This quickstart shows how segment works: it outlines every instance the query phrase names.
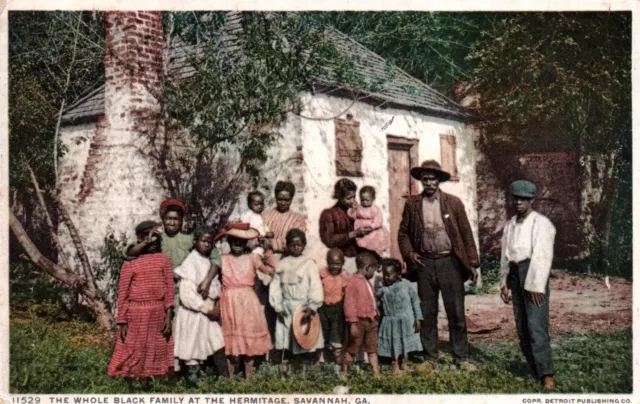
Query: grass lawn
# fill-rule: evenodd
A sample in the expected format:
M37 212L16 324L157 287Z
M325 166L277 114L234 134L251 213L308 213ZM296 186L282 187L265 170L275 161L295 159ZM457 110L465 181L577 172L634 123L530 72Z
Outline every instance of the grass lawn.
M238 378L234 381L208 376L198 390L189 388L180 380L157 379L152 381L148 390L136 382L130 388L124 380L107 377L106 370L112 348L104 334L95 324L78 321L52 321L39 309L32 307L25 311L12 311L10 338L10 391L15 394L60 393L86 393L103 394L138 393L330 393L336 385L348 385L350 393L372 394L415 393L520 393L541 391L537 382L529 375L523 357L515 343L476 343L472 345L472 358L479 363L479 370L471 374L452 370L434 372L420 371L399 377L392 377L389 365L382 365L382 378L374 381L364 364L362 369L354 368L347 382L339 381L332 364L311 369L304 378L290 375L279 367L263 365L249 384ZM552 346L557 375L558 393L632 393L632 335L629 329L621 332L602 334L576 334L552 340ZM444 355L444 361L450 361L450 356Z

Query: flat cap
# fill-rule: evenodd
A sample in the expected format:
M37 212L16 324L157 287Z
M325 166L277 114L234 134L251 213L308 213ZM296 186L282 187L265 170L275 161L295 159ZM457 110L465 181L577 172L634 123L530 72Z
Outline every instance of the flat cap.
M140 235L143 232L150 229L161 226L160 225L160 224L154 221L149 220L145 221L144 221L137 225L135 229L136 235Z
M510 191L512 195L524 198L534 198L536 193L536 186L532 182L524 180L518 180L513 182L510 186Z

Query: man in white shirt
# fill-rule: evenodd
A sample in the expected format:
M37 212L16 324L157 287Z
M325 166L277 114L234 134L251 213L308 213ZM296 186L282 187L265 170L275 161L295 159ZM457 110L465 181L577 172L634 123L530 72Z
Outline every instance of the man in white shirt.
M549 276L552 264L555 228L548 218L532 209L532 204L536 191L535 185L528 181L520 180L512 183L510 189L517 214L508 221L504 229L502 240L501 269L501 298L507 304L513 302L514 315L521 348L529 364L542 382L545 389L554 389L555 385L548 328L549 318Z

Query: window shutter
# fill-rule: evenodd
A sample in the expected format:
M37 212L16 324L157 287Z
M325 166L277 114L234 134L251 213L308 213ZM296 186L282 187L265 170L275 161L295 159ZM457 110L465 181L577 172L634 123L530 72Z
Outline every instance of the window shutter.
M363 152L363 145L359 130L360 122L351 119L347 115L347 120L341 119L335 119L336 151L336 176L362 177L363 173L361 168Z
M456 137L453 135L440 135L441 159L441 163L443 170L444 170L451 174L451 181L459 181L457 166L456 151Z

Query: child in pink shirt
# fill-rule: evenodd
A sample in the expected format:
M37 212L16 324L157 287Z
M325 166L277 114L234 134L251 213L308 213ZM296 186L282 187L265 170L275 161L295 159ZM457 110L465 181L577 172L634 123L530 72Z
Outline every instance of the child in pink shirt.
M382 212L378 206L373 204L376 194L375 189L371 186L365 186L360 189L360 205L356 204L346 212L350 218L354 219L354 230L366 226L370 226L374 231L356 240L358 246L367 250L374 251L380 258L390 247L390 238L388 230L383 225L383 221Z
M345 318L347 323L348 335L342 369L344 378L347 376L348 367L363 346L365 351L368 355L368 360L371 366L374 377L379 377L379 368L377 354L378 330L378 321L379 315L375 296L370 280L378 268L378 260L374 253L366 251L359 254L356 259L357 271L348 281L345 292L344 307Z

